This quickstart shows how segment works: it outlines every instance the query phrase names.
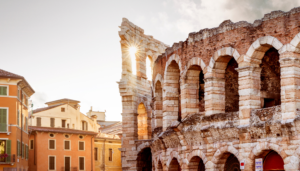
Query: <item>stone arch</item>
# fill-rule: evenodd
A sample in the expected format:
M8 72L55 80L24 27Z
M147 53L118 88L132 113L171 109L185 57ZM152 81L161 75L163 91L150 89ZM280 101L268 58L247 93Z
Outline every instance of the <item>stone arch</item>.
M206 156L202 151L198 149L199 150L194 150L190 153L189 154L187 157L187 162L190 162L192 158L196 156L200 157L203 161L204 164L206 164L208 160L207 160ZM187 165L190 163L186 163Z
M137 147L137 152L139 153L140 152L144 149L146 148L150 148L150 143L149 142L145 142L141 144Z
M140 151L137 155L137 171L152 170L153 166L152 165L152 153L150 148L148 147Z
M239 111L239 105L239 94L238 73L235 69L239 67L237 61L240 57L239 52L235 49L231 47L225 47L218 50L214 53L213 57L211 57L209 65L206 69L205 78L205 85L210 85L204 93L208 95L205 99L205 108L206 114L222 113L227 112L232 112Z
M244 60L238 60L241 62L245 62L253 64L251 65L255 64L258 66L261 62L262 57L263 58L266 51L273 47L279 51L283 46L283 44L276 38L272 36L265 36L259 38L254 42L251 45L248 50L246 54L246 56L244 56Z
M204 83L205 85L203 70L206 66L202 59L198 57L193 57L195 58L190 59L183 74L182 73L183 77L182 81L183 87L181 92L182 118L185 118L187 115L200 112L204 112L205 109L204 104Z
M162 75L158 73L155 78L154 82L153 83L153 87L155 87L155 85L157 82L158 81L162 82L160 83L163 84L163 79Z
M167 161L166 163L168 168L169 168L171 162L175 157L181 167L182 163L181 158L177 151L171 151Z
M163 165L161 161L162 160L158 160L157 164L156 165L156 171L163 171Z
M154 93L154 99L153 97L154 105L153 118L154 120L153 125L154 123L154 128L162 127L163 125L162 121L163 115L163 92L161 79L156 81L155 80L154 89L153 87ZM160 73L159 75L161 76Z
M139 140L148 139L150 138L151 133L151 129L149 129L150 127L148 119L146 104L145 106L144 103L139 103L138 107L137 108L137 136Z
M167 127L171 125L173 121L181 121L181 101L180 97L181 91L180 87L181 63L178 55L173 54L169 59L166 64L164 79L163 94L163 131L165 131Z
M173 157L168 166L168 171L181 171L182 167L180 163L177 158Z
M208 161L205 165L206 168L213 167L216 169L223 170L224 170L225 164L225 163L227 159L231 154L235 156L239 162L240 160L239 155L239 151L235 148L232 146L224 146L226 147L222 147L215 152L213 157L211 161L213 162L213 164L209 162Z
M291 46L289 47L286 46L286 49L292 52L295 52L300 53L300 33L298 33L292 40L289 44Z

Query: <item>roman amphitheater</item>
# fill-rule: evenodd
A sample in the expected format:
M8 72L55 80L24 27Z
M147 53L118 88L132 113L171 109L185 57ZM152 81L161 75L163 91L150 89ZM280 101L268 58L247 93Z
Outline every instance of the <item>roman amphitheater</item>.
M189 34L186 40L169 46L144 33L144 31L124 17L119 32L122 54L122 74L121 79L118 83L122 102L123 133L122 142L122 170L139 171L190 171L239 171L243 162L245 171L254 171L256 166L256 159L263 159L263 170L275 170L296 171L300 170L300 6L287 12L275 11L264 15L263 19L257 20L252 24L244 21L234 23L229 20L224 21L217 28L205 29ZM151 60L152 82L146 75L146 58ZM136 47L136 60L131 58L130 51L131 47Z

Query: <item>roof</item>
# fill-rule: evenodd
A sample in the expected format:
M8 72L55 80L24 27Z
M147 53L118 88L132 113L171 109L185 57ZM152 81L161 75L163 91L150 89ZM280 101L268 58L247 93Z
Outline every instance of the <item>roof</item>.
M56 100L44 103L47 104L52 103L56 103L62 101L66 101L80 103L80 101L79 101L66 98L61 99L57 100Z
M40 112L51 109L57 107L61 105L64 105L62 104L56 104L58 105L47 106L49 107L40 108L33 110L33 114L36 113Z
M91 135L95 135L99 134L97 132L87 131L79 130L64 128L57 128L47 127L43 127L29 126L29 130L32 131L49 132L63 133L80 134Z
M23 76L18 75L4 70L2 69L0 69L0 77L11 78L22 79L23 82L24 80L25 86L22 86L25 88L27 87L33 92L27 95L31 96L34 92L35 94L35 91L33 89Z

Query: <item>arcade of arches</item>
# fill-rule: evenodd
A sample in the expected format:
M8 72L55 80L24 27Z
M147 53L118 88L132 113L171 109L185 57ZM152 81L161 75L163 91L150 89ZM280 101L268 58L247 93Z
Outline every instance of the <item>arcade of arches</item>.
M124 18L119 32L122 51L122 78L118 83L123 106L122 113L123 122L122 149L122 169L130 171L142 170L163 171L185 171L189 170L198 171L240 171L240 162L245 161L244 171L255 171L255 159L262 159L263 171L274 170L296 171L300 170L300 24L300 6L287 12L275 11L265 15L263 19L257 20L252 24L243 21L235 23L229 20L224 21L216 28L203 30L191 33L185 41L175 43L170 47L148 35L144 34L144 30ZM137 60L137 75L132 74L132 65L127 53L129 44L133 37L140 43L139 56ZM152 80L146 78L146 58L150 55Z

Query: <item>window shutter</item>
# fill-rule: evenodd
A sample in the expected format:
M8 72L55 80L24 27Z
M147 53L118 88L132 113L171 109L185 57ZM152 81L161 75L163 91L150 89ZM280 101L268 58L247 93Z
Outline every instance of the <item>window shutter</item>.
M17 124L19 127L19 109L17 112Z
M65 157L65 171L70 171L70 157Z
M6 140L6 154L9 156L6 158L6 162L11 162L11 140Z
M66 120L62 120L62 128L66 128L65 127Z
M17 156L20 156L20 143L21 142L17 141Z
M51 127L55 127L55 118L50 118L51 122L51 126L50 124Z
M7 109L0 109L0 131L2 132L6 132L7 130Z
M80 170L84 170L84 157L79 157L79 164L80 164L79 168Z
M86 122L86 129L88 132L88 122Z
M29 153L29 149L27 144L26 146L26 159L28 159Z
M25 128L27 132L28 130L28 118L26 116L25 121Z
M112 149L109 149L109 161L112 161Z
M40 127L41 127L41 118L39 116L37 119L37 126Z
M98 148L94 148L94 156L95 160L98 160Z
M24 128L23 121L23 114L21 114L21 128Z
M0 89L0 95L7 95L7 87L1 86Z
M49 149L55 149L55 141L53 140L49 140Z
M54 170L55 168L55 157L51 156L49 158L49 170Z
M24 158L24 150L25 152L24 147L24 143L22 143L22 148L21 152L22 154L22 158Z

